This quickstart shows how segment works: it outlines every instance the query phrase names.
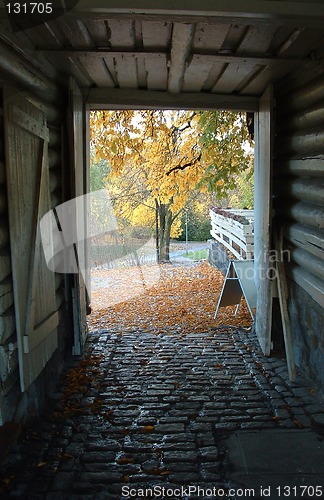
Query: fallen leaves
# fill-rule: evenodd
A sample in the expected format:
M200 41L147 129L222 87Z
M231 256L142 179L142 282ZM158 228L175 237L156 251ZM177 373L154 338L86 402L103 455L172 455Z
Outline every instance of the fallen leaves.
M154 432L155 428L155 426L151 425L147 425L145 426L141 429L142 433L147 433Z
M134 462L134 458L129 457L125 456L120 457L117 461L117 464L121 465L130 464Z
M224 277L221 272L214 268L206 261L197 265L185 266L170 264L160 265L160 279L155 285L146 288L141 294L127 300L121 301L134 286L131 279L131 273L125 275L125 282L121 280L120 274L126 270L114 269L94 272L92 278L100 282L100 276L110 276L107 282L102 278L103 286L96 289L92 294L91 300L92 312L88 319L90 329L95 330L107 328L118 331L143 330L158 334L163 331L178 335L202 332L222 324L242 326L251 326L252 322L247 308L243 300L236 316L234 314L235 306L220 308L215 321L214 314L218 298L222 288ZM116 296L121 300L116 304ZM143 274L147 273L146 265ZM135 350L139 347L134 345Z

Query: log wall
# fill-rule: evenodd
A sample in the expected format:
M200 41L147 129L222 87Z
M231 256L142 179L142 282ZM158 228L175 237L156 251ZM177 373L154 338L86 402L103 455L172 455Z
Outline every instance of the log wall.
M324 319L324 73L319 70L317 75L310 72L291 76L277 86L276 95L274 164L274 182L273 187L274 203L277 225L284 227L285 246L290 252L290 262L286 263L289 288L289 313L293 329L295 358L298 366L311 378L324 387L324 333L323 329Z

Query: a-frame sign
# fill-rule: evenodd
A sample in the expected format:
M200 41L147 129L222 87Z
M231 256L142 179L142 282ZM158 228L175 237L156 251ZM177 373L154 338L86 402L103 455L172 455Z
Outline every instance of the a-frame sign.
M244 297L253 320L254 316L252 309L256 307L257 299L257 292L255 284L254 267L254 260L238 260L236 261L231 261L228 267L222 289L217 305L214 316L216 318L219 308L231 305L237 305L236 313L242 297L243 295Z

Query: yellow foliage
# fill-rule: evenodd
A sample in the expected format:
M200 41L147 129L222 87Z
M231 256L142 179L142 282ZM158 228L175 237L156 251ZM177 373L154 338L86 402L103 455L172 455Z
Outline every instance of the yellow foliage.
M154 227L155 221L155 211L148 207L143 205L139 205L133 210L131 220L132 224L136 226Z
M181 224L181 219L179 218L177 218L172 225L171 230L171 238L177 238L181 235L182 231Z
M105 159L111 167L109 186L113 192L114 208L117 214L125 220L137 225L153 226L155 219L155 210L158 210L160 227L167 222L172 228L171 236L176 237L180 231L180 222L179 213L192 198L198 187L206 191L212 188L221 193L231 186L233 176L240 166L242 159L241 137L239 133L238 120L234 113L222 112L216 113L205 112L206 126L203 143L202 138L202 122L200 114L192 111L133 110L97 111L90 114L90 142L95 151L95 160Z

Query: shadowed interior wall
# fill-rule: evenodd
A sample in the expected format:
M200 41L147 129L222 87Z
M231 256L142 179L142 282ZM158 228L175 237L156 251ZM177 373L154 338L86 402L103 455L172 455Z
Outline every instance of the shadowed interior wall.
M289 293L289 311L294 339L294 351L296 363L310 377L323 387L324 383L324 206L324 75L319 65L317 74L309 71L293 75L283 81L277 86L276 93L274 172L273 194L277 226L284 228L284 247L290 251L290 262L286 262Z

